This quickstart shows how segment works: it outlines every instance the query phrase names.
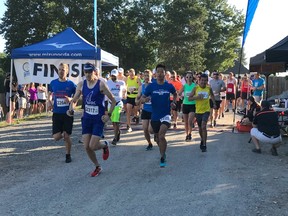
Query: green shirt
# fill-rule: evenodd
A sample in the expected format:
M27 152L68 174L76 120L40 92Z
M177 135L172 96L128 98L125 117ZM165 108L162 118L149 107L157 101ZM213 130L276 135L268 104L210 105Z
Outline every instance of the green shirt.
M184 97L183 104L188 105L195 105L196 101L195 103L195 100L191 101L188 100L190 94L196 85L195 83L191 83L191 85L188 85L186 82L186 85L185 83L183 87L184 91L183 90L184 94Z

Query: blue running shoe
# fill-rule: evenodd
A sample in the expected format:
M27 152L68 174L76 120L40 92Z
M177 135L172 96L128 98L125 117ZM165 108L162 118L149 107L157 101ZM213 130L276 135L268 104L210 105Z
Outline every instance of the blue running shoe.
M165 168L166 166L166 160L162 157L161 156L160 163L160 168Z

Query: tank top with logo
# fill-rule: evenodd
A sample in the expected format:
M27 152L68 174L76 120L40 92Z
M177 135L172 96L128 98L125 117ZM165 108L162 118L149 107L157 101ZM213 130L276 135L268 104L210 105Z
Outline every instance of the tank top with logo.
M101 120L101 118L105 113L104 98L104 94L101 93L100 88L100 80L97 80L97 82L94 87L90 89L87 84L87 80L84 80L83 85L82 91L83 97L84 107L84 111L83 118L89 119L100 120Z

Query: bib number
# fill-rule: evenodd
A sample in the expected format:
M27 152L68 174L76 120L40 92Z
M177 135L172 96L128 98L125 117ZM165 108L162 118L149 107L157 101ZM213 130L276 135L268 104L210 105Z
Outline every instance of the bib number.
M167 115L162 118L160 120L161 123L165 121L166 122L171 123L171 116L169 115Z
M69 106L69 104L66 98L57 98L56 101L57 107L65 107Z
M87 114L94 115L98 115L99 113L99 107L97 106L89 105L85 105L85 111Z
M227 92L232 93L233 91L233 89L232 88L228 88L227 91Z

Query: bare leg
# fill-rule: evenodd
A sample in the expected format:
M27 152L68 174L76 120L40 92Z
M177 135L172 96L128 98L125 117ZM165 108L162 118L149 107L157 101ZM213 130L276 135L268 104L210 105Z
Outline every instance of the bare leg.
M159 144L159 148L161 157L164 157L167 147L167 141L165 137L166 133L168 129L167 125L163 124L161 124L160 129L158 134Z

